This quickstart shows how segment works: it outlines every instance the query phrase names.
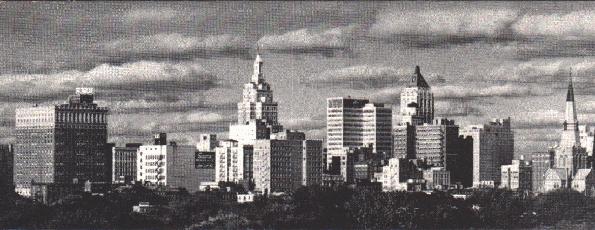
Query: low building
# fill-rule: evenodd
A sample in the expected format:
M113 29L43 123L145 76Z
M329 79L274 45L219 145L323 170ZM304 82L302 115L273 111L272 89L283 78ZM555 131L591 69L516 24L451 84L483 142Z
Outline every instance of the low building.
M442 167L433 167L431 168L423 171L423 178L426 182L426 189L433 190L446 190L450 187L451 183L450 178L450 171L447 170Z
M149 213L156 210L156 206L154 205L152 205L148 202L139 202L139 204L134 206L133 207L133 212L137 213L146 214L144 213Z
M138 148L143 144L137 143L129 143L122 147L112 147L112 183L119 184L128 184L134 182L136 179L136 170L137 154Z
M407 177L402 174L408 170L404 166L408 165L407 159L403 158L392 158L388 160L388 165L382 167L382 172L375 173L375 177L376 181L382 183L382 191L402 191L407 190Z
M566 169L556 168L551 168L546 171L544 184L543 189L544 187L544 192L547 192L552 191L557 189L568 188L569 186L569 176Z
M532 175L531 162L523 160L513 160L512 165L501 165L501 180L500 187L510 189L514 191L532 191Z
M594 195L595 187L595 174L592 169L578 169L572 181L572 189L573 189L584 194L588 196L592 196Z
M247 203L254 202L255 198L255 194L254 194L250 192L246 194L237 194L237 203Z

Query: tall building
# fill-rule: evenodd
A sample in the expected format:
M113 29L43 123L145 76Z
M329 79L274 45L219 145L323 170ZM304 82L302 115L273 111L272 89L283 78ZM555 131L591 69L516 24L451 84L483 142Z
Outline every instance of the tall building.
M240 183L252 180L253 149L252 145L239 145L238 141L232 140L222 140L217 148L215 148L216 158L215 163L216 161L215 169L216 173L215 182L231 182Z
M456 165L457 152L454 151L459 143L458 144L459 132L459 127L455 124L453 120L443 119L439 118L434 120L430 123L425 123L421 125L414 126L415 130L415 149L414 153L416 159L421 160L427 164L436 167L444 167L448 170L453 170Z
M197 149L200 151L206 152L210 151L214 151L214 150L217 146L217 138L216 134L200 134L199 138L199 142L197 144Z
M216 172L215 168L216 164L216 156L214 151L197 151L195 154L195 167L198 171L198 180L201 184L209 184L215 182Z
M136 170L137 154L138 148L143 144L137 143L129 143L122 147L112 147L112 183L117 183L126 184L134 182L136 179Z
M9 144L10 145L0 145L0 186L7 187L12 187L13 183L14 185L13 175L14 155L13 146Z
M98 106L94 101L94 92L92 88L77 88L75 95L69 96L68 103L59 105L42 107L22 108L16 110L16 122L15 126L16 140L14 161L15 165L14 169L15 191L22 195L31 196L31 182L42 183L52 183L63 184L77 182L111 182L111 149L106 152L107 136L107 122L108 108Z
M416 65L415 72L411 77L405 89L401 93L400 98L400 112L402 120L401 121L402 124L416 125L426 123L431 123L434 118L434 98L429 85L421 74L419 66Z
M337 98L327 98L327 144L329 154L338 151L342 151L343 147L348 147L357 148L371 145L375 153L383 153L388 156L392 155L392 109L381 104L377 103L371 103L367 100L363 99L356 99L337 97Z
M501 179L500 188L507 188L516 191L532 191L532 167L530 161L520 160L513 160L511 165L501 165Z
M263 71L264 63L260 55L257 53L253 68L253 74L249 83L245 84L242 96L242 101L238 103L238 124L247 124L255 120L259 120L264 121L265 124L270 127L272 133L282 130L282 126L278 122L278 105L273 98L273 91L270 86L265 80Z
M471 137L473 140L473 187L479 187L483 186L494 187L501 181L501 175L500 166L511 164L514 154L514 135L511 126L510 118L505 119L495 119L488 123L483 125L474 125L466 127L461 133L465 137Z
M548 151L546 152L536 152L531 155L532 173L532 191L535 193L543 193L544 191L545 173L546 175L547 170L553 167L554 157L554 151Z
M294 191L301 186L319 184L322 182L322 142L314 140L286 140L274 139L272 140L259 140L255 141L254 150L254 158L253 173L255 186L255 190L263 193L290 192Z
M165 135L161 135L162 138L155 139L157 144L151 145L143 145L138 148L137 161L137 173L136 180L145 185L154 186L167 186L173 188L185 188L190 192L194 192L200 190L200 185L201 171L197 164L196 146L186 145L178 145L174 142L167 144L162 144L167 141Z

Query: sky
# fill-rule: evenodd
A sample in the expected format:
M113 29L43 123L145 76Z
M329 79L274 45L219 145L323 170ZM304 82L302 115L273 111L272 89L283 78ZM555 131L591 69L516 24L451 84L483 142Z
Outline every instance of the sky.
M494 118L511 117L515 135L516 155L544 151L559 140L570 70L574 78L579 124L595 123L595 3L587 2L230 2L102 2L0 2L0 141L13 142L14 109L34 105L63 103L76 87L95 87L97 103L110 108L109 141L121 144L128 142L147 142L153 132L167 132L169 138L182 143L194 143L200 133L214 133L226 138L229 124L237 120L236 110L244 83L249 82L257 46L264 60L264 74L274 91L275 100L279 103L279 120L285 127L305 131L310 139L325 138L325 98L341 96L364 98L392 105L395 123L399 120L399 93L417 64L434 92L436 115L452 119L462 126L485 123Z

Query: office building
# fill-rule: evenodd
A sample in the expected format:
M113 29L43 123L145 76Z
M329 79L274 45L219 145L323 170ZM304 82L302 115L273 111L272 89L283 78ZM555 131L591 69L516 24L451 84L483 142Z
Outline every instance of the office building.
M13 175L14 155L13 146L11 145L0 145L0 186L2 186L8 188L12 188L13 184L14 184Z
M407 181L410 177L409 173L412 167L407 159L403 158L391 158L388 160L388 164L382 167L382 171L375 173L375 177L376 181L381 183L383 191L407 191Z
M254 147L253 174L256 191L264 193L287 192L294 191L301 186L309 185L322 184L322 142L317 140L284 140L274 139L272 140L256 140Z
M253 140L264 139L268 139L271 133L276 133L282 131L283 127L278 122L278 105L273 98L273 91L270 85L265 80L263 71L264 63L260 55L257 53L253 68L253 74L250 82L244 85L242 99L238 104L238 123L230 125L230 131L229 138L239 141L240 145L245 144L252 144Z
M112 183L119 184L128 184L134 182L136 179L136 170L137 154L138 148L143 144L137 143L129 143L122 147L112 147Z
M401 124L404 125L408 124L413 126L425 123L431 123L434 118L434 99L433 94L429 85L421 74L419 66L416 65L415 72L411 77L407 84L407 87L401 92L400 99L400 104Z
M513 160L511 165L501 165L501 180L500 187L509 189L515 191L532 191L532 166L530 161L526 161L521 159L522 160Z
M511 164L514 153L514 136L512 131L510 118L505 119L494 119L489 123L482 125L474 125L466 127L461 133L464 137L471 137L473 140L473 187L495 187L501 180L501 166Z
M143 145L139 147L137 157L137 176L136 180L143 185L152 186L167 186L171 188L184 188L190 192L194 192L199 190L202 171L197 168L196 146L186 145L178 145L174 142L163 145L167 140L164 134L160 138L156 138L155 145Z
M553 168L554 158L554 151L549 151L547 152L536 152L531 155L532 173L532 191L535 193L543 193L544 191L545 175L548 169Z
M111 182L111 149L107 149L107 122L108 108L98 106L94 101L94 92L92 88L77 88L75 95L69 96L68 103L52 106L21 108L16 110L15 136L16 140L14 148L14 171L15 191L22 195L31 196L31 181L38 183L51 183L64 184L87 181L107 183Z
M215 170L216 164L216 152L212 151L197 151L195 154L195 167L198 171L198 180L201 184L201 186L204 184L214 184L216 179L216 168Z
M356 99L337 97L337 98L327 98L327 146L329 153L339 151L346 147L354 148L372 146L374 153L381 153L391 157L392 153L392 109L381 104L377 103L371 103L367 100L363 99Z
M215 148L216 158L215 163L216 161L215 169L216 173L215 182L230 182L241 183L252 180L253 149L253 145L239 145L238 141L232 140L221 140L219 146Z

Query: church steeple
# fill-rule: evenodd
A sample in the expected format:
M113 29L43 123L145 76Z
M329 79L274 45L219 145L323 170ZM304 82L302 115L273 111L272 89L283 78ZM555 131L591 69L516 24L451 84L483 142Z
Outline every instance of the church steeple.
M577 147L580 146L580 138L578 128L579 124L578 124L574 93L572 77L572 73L570 73L569 85L568 86L566 102L565 117L563 125L563 130L562 137L560 145L567 148Z
M567 97L566 101L569 102L574 102L574 94L573 85L572 72L570 72L569 87L568 85Z

